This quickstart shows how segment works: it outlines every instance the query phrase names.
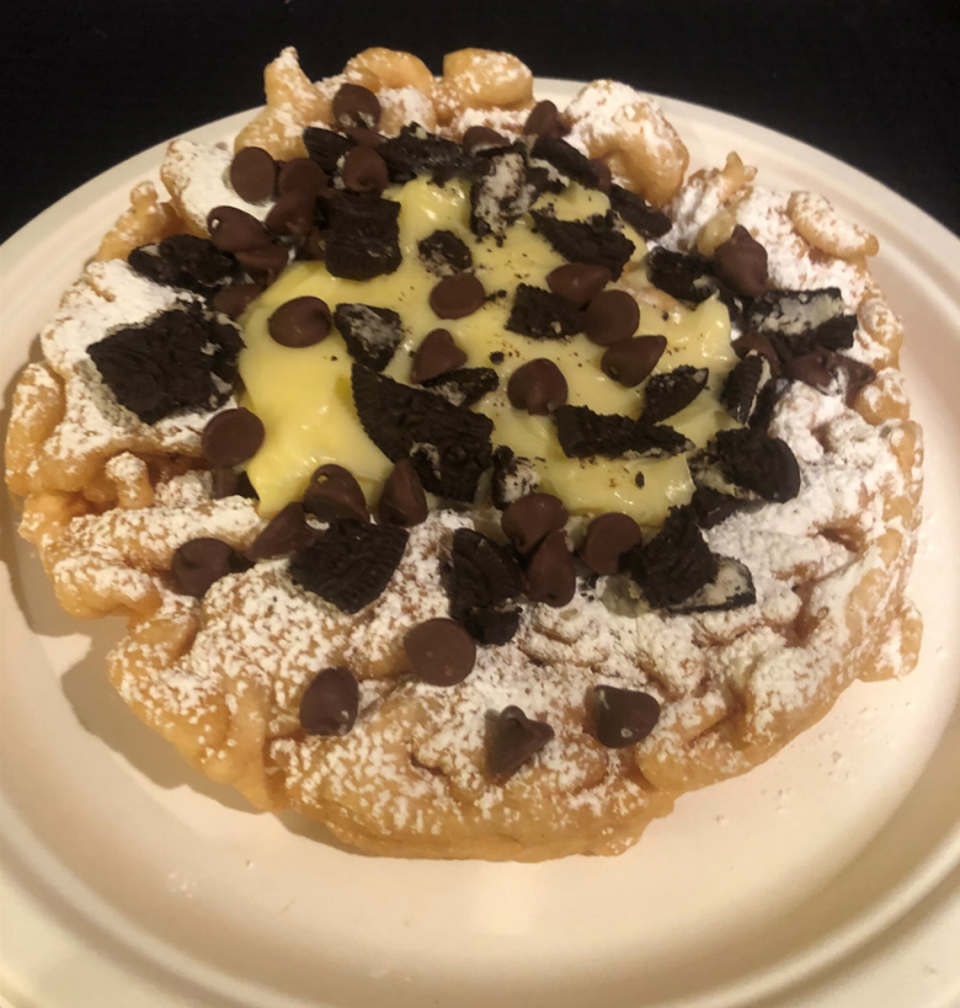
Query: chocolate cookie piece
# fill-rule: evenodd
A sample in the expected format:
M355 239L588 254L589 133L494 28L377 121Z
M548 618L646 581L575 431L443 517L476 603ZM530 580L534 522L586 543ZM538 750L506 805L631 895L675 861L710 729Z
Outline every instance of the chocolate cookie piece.
M499 386L499 378L496 371L491 368L480 367L478 368L461 368L423 381L423 387L440 396L456 407L471 407Z
M670 607L672 612L680 614L689 614L716 611L728 611L754 604L756 600L756 593L751 572L743 563L733 558L717 556L718 567L715 576L681 603Z
M290 576L295 583L328 601L347 614L355 613L379 597L390 580L404 553L408 536L403 529L388 525L377 525L349 519L335 519L321 538L316 543L295 553L290 562Z
M691 303L699 303L706 300L720 288L717 281L711 274L710 262L698 254L688 254L672 251L659 246L649 252L645 261L651 283L659 289L679 300Z
M680 605L716 577L719 565L717 558L710 550L702 536L692 509L688 506L671 508L662 527L648 543L637 545L623 556L623 568L641 589L650 605L657 609Z
M403 329L400 315L392 309L357 303L341 303L336 306L333 315L333 322L343 338L348 351L355 361L377 371L382 371L392 359L397 347L403 339Z
M471 185L470 198L471 214L470 223L471 231L480 239L491 235L501 244L508 228L531 208L544 189L546 182L546 173L531 171L522 152L512 149L486 157L486 171Z
M583 314L564 298L549 291L521 282L516 289L514 300L506 325L507 330L536 339L562 339L583 331Z
M493 720L488 733L486 753L488 770L495 780L502 781L509 779L553 738L555 733L552 727L545 722L528 718L519 707L511 705L503 709Z
M539 485L539 477L532 460L515 454L509 447L502 445L496 448L493 454L493 471L491 483L491 501L496 508L503 510L512 502L528 494L536 491Z
M672 223L667 215L649 204L636 194L620 186L611 184L609 188L609 197L613 211L647 240L660 238L671 229Z
M537 231L541 233L555 251L570 262L593 264L604 266L610 270L613 279L619 278L625 265L634 253L636 247L629 239L614 227L612 214L594 216L584 221L569 221L557 219L550 211L538 210L532 213Z
M328 736L343 736L353 728L359 709L359 686L353 674L346 667L338 666L324 669L311 681L304 693L299 708L299 721L304 732L309 735Z
M339 160L356 144L354 140L333 131L319 127L305 127L302 136L305 146L310 157L328 176L337 172Z
M231 282L239 273L237 262L233 255L219 250L211 241L188 234L169 236L158 243L141 246L130 252L128 262L134 271L158 284L192 291L201 295L210 296Z
M675 415L695 400L706 385L709 374L708 369L683 365L671 371L659 374L650 378L645 389L644 407L640 418L641 422L652 424Z
M743 498L732 496L721 491L705 486L697 485L691 500L691 505L701 529L710 529L741 509L746 502Z
M561 448L569 458L588 458L598 456L609 458L663 458L692 450L693 443L668 426L643 424L628 417L596 413L587 407L564 405L555 410L553 415Z
M785 341L793 356L805 355L819 346L834 351L852 347L857 324L856 316L845 312L845 307L839 287L804 291L784 290L769 291L754 299L746 310L744 323L747 330L758 332L769 337L779 337Z
M328 224L327 228L322 232L327 268L332 275L353 280L368 280L378 276L393 273L399 266L402 258L399 243L399 218L400 204L373 194L351 194L339 192L320 199Z
M492 450L490 440L493 424L489 418L465 408L454 406L432 392L403 385L359 365L354 365L352 372L352 387L357 414L368 436L392 461L410 457L425 489L440 496L470 502L475 498L480 476L490 466Z
M542 160L548 163L558 172L567 179L578 183L588 188L597 188L599 184L599 173L594 163L572 145L556 136L542 134L537 137L530 151L530 158Z
M779 438L774 438L760 430L746 428L719 432L708 447L717 459L724 476L732 483L754 493L764 500L776 502L790 501L799 493L801 481L798 463L788 444Z
M377 150L387 165L391 181L395 183L405 183L420 175L429 175L434 183L443 185L452 178L457 176L474 177L486 167L484 161L468 152L459 144L430 133L418 124L414 123L404 127L396 137L387 138L379 144Z
M606 685L597 685L593 691L595 714L595 734L601 744L609 748L621 748L640 742L652 732L659 719L661 708L655 697L645 691L625 689Z
M466 244L451 231L438 229L418 242L418 252L422 263L427 270L437 276L444 277L470 270L473 266L472 254Z
M139 325L123 327L89 346L87 352L105 382L119 402L145 423L152 424L181 410L214 410L225 402L237 380L237 356L243 345L237 325L221 321L216 314L194 304L163 311Z
M523 577L519 565L510 553L491 539L473 530L462 528L455 531L452 541L448 591L451 617L461 622L477 641L484 644L503 644L510 640L516 631L519 621L519 609L509 603L523 592Z
M745 424L749 423L754 416L761 401L761 394L773 377L769 362L761 353L751 352L741 359L728 375L719 399L731 416L739 422Z

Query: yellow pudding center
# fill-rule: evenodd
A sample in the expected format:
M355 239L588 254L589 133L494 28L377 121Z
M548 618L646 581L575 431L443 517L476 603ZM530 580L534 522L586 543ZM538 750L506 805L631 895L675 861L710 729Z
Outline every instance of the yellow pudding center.
M265 425L265 442L246 468L266 517L302 495L317 466L334 462L351 470L373 504L393 464L366 435L354 408L350 377L352 359L335 328L322 342L306 348L285 348L270 337L266 322L279 305L306 294L324 299L332 311L342 302L394 309L401 317L405 334L384 374L408 384L413 353L430 330L445 327L468 357L466 367L494 367L500 386L473 407L494 420L493 442L535 461L543 491L558 495L572 513L626 512L645 525L659 525L670 506L688 502L693 490L685 455L662 460L570 459L562 453L551 418L531 415L511 407L506 390L511 372L529 360L545 357L557 363L569 386L568 404L587 406L597 412L638 417L643 405L645 382L630 390L603 374L599 364L604 351L581 334L564 340L539 340L505 330L516 288L521 282L544 288L546 274L565 262L525 216L509 229L501 247L491 237L478 241L469 230L469 184L456 179L441 187L422 176L383 195L400 203L399 226L402 263L394 273L362 282L333 277L321 261L294 264L251 306L243 319L245 345L239 360L245 392L242 404L256 413ZM722 427L735 425L716 399L725 376L735 363L726 308L714 297L693 309L643 302L645 241L628 227L625 232L637 248L622 277L636 287L641 299L639 334L663 334L669 343L653 374L685 365L710 369L709 385L688 407L664 421L701 447ZM471 248L475 273L488 293L506 291L464 319L439 319L429 305L429 293L439 278L424 269L416 244L439 229L453 232ZM581 219L609 210L607 196L573 183L561 195L543 194L535 206L553 205L559 219ZM491 354L503 354L502 362L492 363ZM637 487L637 473L643 473L643 487Z

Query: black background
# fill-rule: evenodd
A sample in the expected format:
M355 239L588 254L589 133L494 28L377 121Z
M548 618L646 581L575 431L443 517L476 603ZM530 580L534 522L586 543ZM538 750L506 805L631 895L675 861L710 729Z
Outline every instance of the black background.
M95 175L140 150L193 127L262 102L262 67L287 44L297 45L303 66L312 79L338 72L347 58L370 44L416 52L437 73L445 52L468 45L513 51L542 76L588 79L611 76L644 89L718 108L802 139L873 175L960 234L960 2L781 0L603 0L547 3L378 0L133 0L50 2L35 0L7 8L0 32L0 152L3 174L0 239L5 238L52 202Z

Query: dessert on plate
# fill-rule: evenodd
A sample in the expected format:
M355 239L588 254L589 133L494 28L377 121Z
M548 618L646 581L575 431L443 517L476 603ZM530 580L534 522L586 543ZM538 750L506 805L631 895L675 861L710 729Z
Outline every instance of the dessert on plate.
M226 145L172 140L155 183L143 181L40 337L43 359L24 368L5 445L8 488L24 502L20 534L37 547L61 606L80 617L127 614L128 630L109 657L109 675L129 707L210 778L233 785L260 809L296 808L362 851L396 856L536 860L576 853L621 853L683 793L751 769L821 718L850 681L906 674L916 662L922 621L905 593L919 525L922 445L898 368L902 329L867 266L878 241L815 193L767 191L735 152L720 166L690 170L687 148L653 99L612 80L588 83L565 109L535 97L532 72L513 55L471 48L447 55L439 77L412 54L369 48L333 77L311 83L288 48L265 70L267 105Z

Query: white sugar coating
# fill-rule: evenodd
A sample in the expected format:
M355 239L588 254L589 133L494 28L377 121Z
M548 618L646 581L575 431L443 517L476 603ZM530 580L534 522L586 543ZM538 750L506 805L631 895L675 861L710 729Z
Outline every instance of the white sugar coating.
M470 128L476 126L484 126L508 134L521 132L529 114L529 110L491 109L478 109L466 108L451 121L447 131L451 136L460 137Z
M279 105L271 106L276 110L299 108L316 102L316 90L300 68L297 50L293 47L286 47L281 52L272 65L283 81L282 100Z
M233 151L225 143L209 144L198 143L185 139L176 139L169 144L164 171L174 182L183 210L193 222L204 226L210 210L219 206L228 206L240 209L263 221L274 204L272 199L251 203L239 196L231 184L229 171L233 158Z
M598 80L584 87L567 107L564 114L572 127L566 140L586 152L598 155L633 137L640 138L645 150L655 156L658 151L672 151L675 141L675 133L664 117L658 103L652 98L624 84L607 80Z
M838 214L828 200L821 195L808 192L798 192L793 195L793 218L801 218L806 226L830 241L840 255L848 256L863 250L871 238L870 233L858 225L847 221Z
M401 124L432 122L434 116L432 99L415 88L410 86L401 88L386 88L379 91L377 95L382 107L383 111L397 117Z
M107 461L104 468L107 476L117 484L131 487L148 474L148 468L145 462L137 456L129 452L122 452Z

